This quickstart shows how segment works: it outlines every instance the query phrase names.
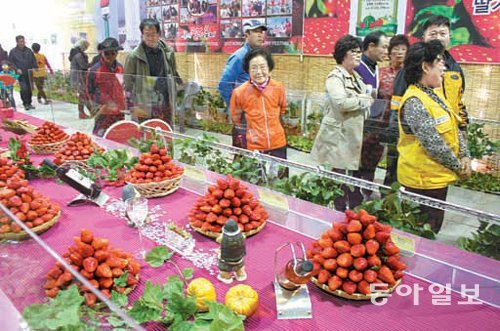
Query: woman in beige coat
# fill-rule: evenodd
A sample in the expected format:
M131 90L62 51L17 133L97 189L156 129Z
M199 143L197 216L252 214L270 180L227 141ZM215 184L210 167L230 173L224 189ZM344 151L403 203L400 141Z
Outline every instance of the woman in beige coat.
M327 99L325 115L311 152L312 157L321 164L327 164L333 167L333 171L344 173L355 176L360 165L361 151L363 136L363 127L365 118L369 115L369 111L372 100L367 93L366 87L361 78L353 69L360 65L361 53L361 41L350 35L345 35L337 41L333 55L338 64L330 73L326 81ZM335 209L344 210L348 201L349 207L353 208L362 202L362 195L357 188L354 193L344 187L347 196L335 200Z

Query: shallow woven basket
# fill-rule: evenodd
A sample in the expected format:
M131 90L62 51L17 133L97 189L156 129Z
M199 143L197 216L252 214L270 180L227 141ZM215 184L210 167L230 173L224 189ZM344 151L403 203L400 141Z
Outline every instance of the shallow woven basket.
M66 139L58 142L57 142L49 144L32 144L28 142L28 144L27 144L34 153L43 155L44 154L53 154L63 147L69 138Z
M198 232L203 235L214 239L218 238L221 234L222 232L203 231L199 228L195 227L190 224L191 229L192 228L197 232ZM260 232L265 226L267 222L263 222L260 226L255 229L252 230L247 232L243 232L246 238L247 238Z
M180 187L180 183L182 179L183 175L182 173L180 176L170 179L159 182L145 183L141 184L135 183L126 183L132 185L140 194L142 196L146 198L161 197L166 196L176 191Z
M394 285L385 291L378 291L375 293L368 295L361 294L359 293L349 294L342 290L331 291L327 285L319 283L316 277L312 277L310 281L324 291L329 293L346 299L353 300L371 300L371 298L383 296L383 295L392 293L401 282L401 279L398 279Z
M21 241L26 239L31 238L29 234L24 231L21 231L17 233L11 232L0 234L0 239L12 240L17 241ZM46 231L55 224L58 220L61 214L60 210L57 215L51 220L42 224L39 226L31 228L32 231L38 234L40 234Z

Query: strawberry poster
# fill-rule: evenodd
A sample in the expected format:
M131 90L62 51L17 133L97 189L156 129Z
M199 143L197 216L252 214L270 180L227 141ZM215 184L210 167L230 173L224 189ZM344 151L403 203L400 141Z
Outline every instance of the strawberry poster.
M351 0L305 0L303 51L304 54L315 55L330 55L333 51L335 42L341 37L349 32L350 8Z
M500 10L500 1L488 0L408 0L407 6L406 25L406 33L411 36L412 42L420 39L423 36L422 25L430 15L443 15L449 18L451 23L451 33L449 50L456 60L461 62L490 63L500 63L500 54L499 56L500 44L499 38L500 24L499 16Z

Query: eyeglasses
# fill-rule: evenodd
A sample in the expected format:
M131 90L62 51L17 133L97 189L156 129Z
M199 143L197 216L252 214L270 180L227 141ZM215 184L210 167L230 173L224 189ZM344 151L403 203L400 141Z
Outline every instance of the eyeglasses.
M266 65L262 65L260 66L253 66L249 67L249 71L254 72L258 72L259 70L263 72L268 71L268 66Z
M104 56L113 56L117 55L117 51L105 51L104 54Z

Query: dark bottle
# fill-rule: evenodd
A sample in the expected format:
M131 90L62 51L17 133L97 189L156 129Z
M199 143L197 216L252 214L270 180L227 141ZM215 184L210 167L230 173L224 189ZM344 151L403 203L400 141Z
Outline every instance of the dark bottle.
M293 291L298 289L302 285L308 282L312 275L313 263L308 260L298 259L296 260L292 259L288 261L284 269L279 276L278 281L281 286L285 289Z
M93 199L98 197L101 192L101 188L97 185L89 178L80 173L76 170L68 167L59 167L49 160L45 159L42 163L55 171L59 179L69 185L76 190L84 195Z

